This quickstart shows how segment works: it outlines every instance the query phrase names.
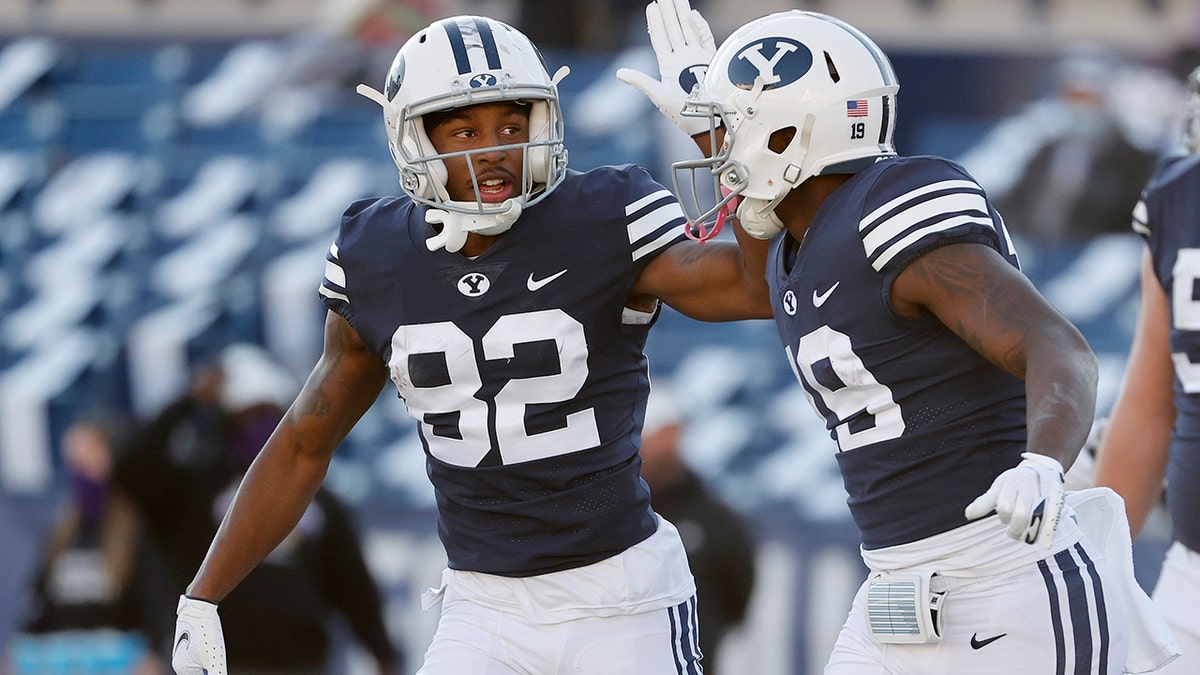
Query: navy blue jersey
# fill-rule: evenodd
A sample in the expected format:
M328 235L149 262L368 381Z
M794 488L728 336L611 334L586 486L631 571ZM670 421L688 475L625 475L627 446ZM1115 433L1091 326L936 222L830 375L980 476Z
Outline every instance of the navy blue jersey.
M964 525L964 507L989 488L996 475L1018 463L1026 441L1024 382L988 362L935 318L907 319L896 314L889 299L892 282L918 256L945 245L968 242L993 247L1015 267L1020 267L1002 220L987 201L982 189L960 166L931 156L881 160L846 181L820 208L800 246L787 234L772 242L767 274L777 326L790 364L837 444L839 462L851 511L867 550L906 543Z
M548 198L529 209L477 259L426 247L425 239L434 233L424 219L426 209L405 197L358 201L347 210L335 245L331 248L321 294L327 306L347 319L370 350L383 360L420 433L439 510L439 530L451 568L511 576L527 576L586 565L614 555L648 537L656 528L637 453L649 384L644 342L657 313L639 316L625 309L630 290L651 258L684 238L682 212L672 194L638 167L607 167L583 173L572 172Z
M1194 551L1200 551L1200 292L1200 156L1173 156L1163 160L1148 183L1134 213L1134 230L1146 238L1156 275L1170 302L1170 345L1175 369L1174 400L1177 414L1173 430L1167 476L1167 499L1175 538Z

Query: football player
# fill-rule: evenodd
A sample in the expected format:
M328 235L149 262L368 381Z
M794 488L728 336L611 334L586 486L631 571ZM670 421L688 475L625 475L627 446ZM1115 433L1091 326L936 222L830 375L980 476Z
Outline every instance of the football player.
M933 156L898 157L893 144L898 84L887 55L859 29L828 15L794 9L753 20L736 30L717 50L702 81L681 106L685 132L696 133L695 119L705 122L709 159L675 163L677 187L711 179L726 195L710 213L734 203L743 229L771 243L767 272L771 302L787 360L837 445L837 456L869 576L856 596L825 673L1123 673L1130 642L1125 595L1133 574L1117 574L1064 507L1063 475L1086 440L1094 412L1098 363L1080 332L1039 294L1022 272L1003 221L977 183L959 165ZM663 72L698 30L677 28L703 21L683 0L659 0L648 12L651 39ZM676 107L670 82L619 74L666 110Z
M440 20L415 34L398 52L382 92L359 90L380 104L404 195L356 202L346 210L319 292L328 308L323 353L303 389L245 478L202 566L179 603L174 664L179 673L224 673L217 603L291 530L321 482L335 448L390 379L417 424L437 500L439 533L449 560L441 585L426 598L442 604L439 626L420 671L423 675L502 673L700 673L694 586L678 532L651 510L648 489L639 476L638 447L650 383L643 346L663 302L696 319L713 321L771 317L764 274L767 245L737 232L738 240L698 244L685 237L683 212L674 195L637 166L605 167L582 173L567 169L558 83L566 69L550 77L538 50L517 30L491 18L463 16Z
M1181 646L1182 656L1160 672L1200 673L1200 625L1192 612L1200 601L1200 377L1196 365L1200 360L1200 309L1194 289L1200 274L1200 71L1198 67L1188 78L1189 98L1181 151L1164 158L1149 181L1133 214L1133 228L1148 243L1142 259L1139 314L1124 381L1097 456L1097 484L1112 487L1127 501L1131 531L1136 536L1166 487L1166 502L1171 518L1173 541L1162 566L1152 597Z

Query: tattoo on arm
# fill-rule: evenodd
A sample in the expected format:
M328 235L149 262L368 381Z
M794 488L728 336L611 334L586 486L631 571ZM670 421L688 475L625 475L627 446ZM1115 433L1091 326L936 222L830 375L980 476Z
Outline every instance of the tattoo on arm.
M326 323L324 350L318 368L304 385L301 397L304 403L300 408L302 416L313 416L319 419L324 419L330 414L331 404L328 388L331 384L328 379L329 375L336 372L344 357L350 350L362 348L361 342L348 323L340 318L331 317Z
M961 255L948 249L961 249L956 246L948 246L915 259L908 269L926 290L925 309L936 316L971 347L1000 367L1011 373L1023 372L1025 365L1023 342L1036 327L1037 318L1042 316L1037 307L1029 307L1029 296L1023 283L1012 283L1011 277L997 278L995 268L981 261L978 255Z
M740 253L735 245L721 245L713 242L702 245L687 247L682 251L679 259L680 267L690 268L695 265L703 264L706 259L718 257L725 259L729 264L740 266Z

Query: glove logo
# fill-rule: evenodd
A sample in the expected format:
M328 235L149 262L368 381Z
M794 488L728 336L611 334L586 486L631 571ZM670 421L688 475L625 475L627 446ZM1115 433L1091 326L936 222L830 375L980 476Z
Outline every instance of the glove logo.
M761 79L764 90L785 86L799 80L811 69L813 62L812 52L807 46L787 38L778 37L761 39L748 45L737 52L728 67L728 76L732 84L746 90L752 89L757 79Z
M190 643L190 635L188 631L183 631L180 635L176 642L173 652L177 652L179 649L179 647L185 643Z
M1024 540L1026 544L1032 544L1036 542L1039 534L1044 516L1046 501L1043 499L1034 509L1030 517L1028 528L1026 530Z
M702 63L683 68L680 73L678 79L678 83L683 92L688 93L692 92L694 88L704 77L707 71L707 64Z

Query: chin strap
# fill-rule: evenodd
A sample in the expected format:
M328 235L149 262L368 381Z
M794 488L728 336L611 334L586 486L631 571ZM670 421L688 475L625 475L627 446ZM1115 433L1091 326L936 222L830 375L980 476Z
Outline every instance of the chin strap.
M424 216L427 223L441 225L441 231L426 240L427 249L433 251L443 247L449 252L456 253L464 246L469 232L475 232L482 235L492 236L506 232L519 217L523 210L522 203L516 199L509 199L504 202L508 205L504 211L481 214L473 214L430 208Z
M743 198L737 209L737 215L742 228L752 237L762 240L770 239L784 230L784 224L773 211L777 202L759 199Z

